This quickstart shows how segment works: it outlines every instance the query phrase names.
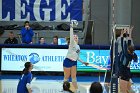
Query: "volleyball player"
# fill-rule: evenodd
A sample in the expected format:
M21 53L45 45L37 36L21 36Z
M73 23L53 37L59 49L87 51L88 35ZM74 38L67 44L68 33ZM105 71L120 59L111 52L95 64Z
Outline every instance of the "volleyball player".
M19 81L17 88L17 93L32 93L31 86L30 84L32 79L32 75L31 71L33 68L33 66L31 62L26 62L24 66L26 67L23 69L22 76Z
M63 63L64 71L64 83L66 80L67 82L69 78L71 75L72 81L72 83L75 89L77 89L78 88L77 83L76 76L77 72L77 68L76 70L77 66L77 60L81 62L86 65L88 65L88 63L83 61L79 58L80 50L80 48L78 44L78 36L73 34L73 29L74 25L76 25L76 23L75 23L76 21L71 21L70 28L70 41L68 51L65 59Z
M136 53L135 55L133 46L129 45L131 46L125 47L124 51L122 51L120 55L121 55L120 58L120 63L121 61L120 66L120 75L119 73L120 79L120 91L123 93L132 93L130 92L131 90L131 81L130 83L131 76L130 67L131 61L135 59L136 57Z
M120 87L120 91L123 93L130 93L132 92L130 79L131 79L130 65L132 60L137 61L137 56L134 52L134 45L132 40L130 36L126 32L123 34L123 38L121 40L121 45L120 43L121 47L121 50L119 54L119 76L120 80L119 78ZM131 28L130 30L132 31Z

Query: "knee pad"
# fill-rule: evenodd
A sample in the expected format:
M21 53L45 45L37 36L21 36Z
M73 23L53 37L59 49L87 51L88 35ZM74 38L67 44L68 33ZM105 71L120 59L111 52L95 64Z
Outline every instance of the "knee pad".
M76 78L72 78L72 82L77 82L77 79Z
M65 78L64 77L64 82L69 80Z

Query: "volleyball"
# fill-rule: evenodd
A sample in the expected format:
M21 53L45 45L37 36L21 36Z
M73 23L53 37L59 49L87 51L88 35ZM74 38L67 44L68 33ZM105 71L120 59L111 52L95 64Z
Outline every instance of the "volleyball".
M77 27L78 23L78 21L76 20L71 20L71 24L73 24L73 27Z

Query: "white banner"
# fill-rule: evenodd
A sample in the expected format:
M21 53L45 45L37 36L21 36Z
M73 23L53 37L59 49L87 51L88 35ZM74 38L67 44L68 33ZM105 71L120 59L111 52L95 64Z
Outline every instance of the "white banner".
M22 71L24 67L25 62L27 62L29 61L33 63L34 67L33 71L63 71L63 62L66 56L68 50L66 49L54 49L36 48L2 48L1 51L1 70L4 71ZM109 56L110 50L96 50L90 49L92 50L86 49L81 49L80 53L80 57L82 60L91 64L97 65L102 67L107 68L109 69L111 65L110 65L111 63L109 59ZM77 62L77 71L94 71L99 70L96 68L91 67L93 66L86 66L81 63L82 62ZM132 70L139 71L140 67L140 59L139 61L140 55L140 51L138 50L136 50L135 53L137 54L138 58L138 62L136 62L132 61L130 67Z
M63 61L65 58L67 51L67 49L35 49L31 48L33 49L23 48L2 48L1 63L1 70L6 71L21 71L25 68L24 67L25 62L29 62L28 61L33 63L34 67L33 71L63 71Z

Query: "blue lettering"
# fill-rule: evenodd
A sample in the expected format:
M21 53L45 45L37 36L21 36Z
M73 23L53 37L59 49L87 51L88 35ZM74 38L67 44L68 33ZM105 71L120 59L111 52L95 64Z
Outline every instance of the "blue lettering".
M4 60L8 60L8 59L7 55L3 55Z
M43 61L50 62L63 62L63 61L65 58L65 56L43 56L42 59Z
M4 61L27 61L27 55L3 55L4 59Z

